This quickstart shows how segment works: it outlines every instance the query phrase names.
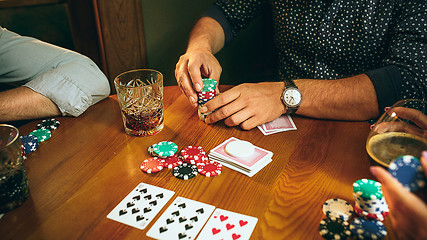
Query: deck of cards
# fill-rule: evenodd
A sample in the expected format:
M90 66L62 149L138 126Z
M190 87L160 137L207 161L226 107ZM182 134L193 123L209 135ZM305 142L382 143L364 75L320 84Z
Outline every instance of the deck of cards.
M281 132L293 130L297 130L296 126L293 121L291 117L288 115L281 115L280 117L272 121L265 123L261 125L257 126L261 132L265 135L268 135Z
M232 137L211 150L208 156L212 160L217 161L221 163L225 166L242 173L250 177L252 177L269 163L272 161L272 157L273 153L267 150L258 147L247 141L240 140L236 138Z

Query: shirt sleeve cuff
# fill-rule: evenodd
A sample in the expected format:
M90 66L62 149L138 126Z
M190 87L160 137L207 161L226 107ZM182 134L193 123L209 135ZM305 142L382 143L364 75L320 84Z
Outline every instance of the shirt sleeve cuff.
M204 12L201 16L202 17L208 17L212 18L218 22L221 26L224 32L225 38L225 44L228 44L233 38L234 37L231 29L231 26L226 17L224 13L218 6L214 5L211 6L211 7Z
M65 64L58 68L51 69L23 85L39 93L48 98L55 103L64 116L68 115L77 117L83 113L87 108L105 98L109 95L110 91L108 81L101 71L91 69L90 66L74 62L73 64Z
M370 71L365 73L371 80L374 86L376 93L379 107L379 111L381 114L384 112L384 108L392 105L397 102L400 98L401 93L400 92L400 88L402 80L401 74L398 67L394 65L390 65L381 68Z

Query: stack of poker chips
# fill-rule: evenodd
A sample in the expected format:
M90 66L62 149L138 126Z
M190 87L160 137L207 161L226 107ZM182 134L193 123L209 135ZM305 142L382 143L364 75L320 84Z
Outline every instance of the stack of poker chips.
M335 199L330 199L326 201L323 205L323 212L327 218L321 220L319 228L319 234L325 239L346 239L351 236L351 232L349 227L349 223L347 222L351 217L353 213L353 209L350 203L342 199L334 198Z
M199 118L203 121L205 121L205 118L212 112L206 113L201 113L200 108L206 103L215 97L217 96L216 91L217 81L213 79L208 78L204 78L202 79L203 83L203 87L201 92L197 92L198 100L198 112Z
M370 219L374 219L380 221L384 221L385 217L389 214L389 209L381 190L381 183L370 179L360 179L353 183L353 195L355 202L355 211L359 216L363 216Z
M218 176L222 171L222 166L220 163L213 161L209 161L205 151L201 146L188 146L184 148L177 154L178 147L175 143L168 141L163 141L152 145L148 148L148 152L152 157L144 160L140 167L143 172L150 173L155 173L167 168L172 169L172 173L177 179L188 180L195 177L199 173L207 177Z
M51 119L46 119L37 124L37 129L26 135L21 136L20 138L25 155L26 154L28 154L37 150L39 146L39 143L44 141L50 138L51 136L51 132L59 127L60 123L59 121L53 118Z

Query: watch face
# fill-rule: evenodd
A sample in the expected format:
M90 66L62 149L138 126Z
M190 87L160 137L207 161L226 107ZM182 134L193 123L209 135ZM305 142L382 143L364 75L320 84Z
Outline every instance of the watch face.
M284 93L283 98L287 105L292 107L297 106L300 104L301 100L301 94L298 89L294 89L290 88L292 89L287 89Z

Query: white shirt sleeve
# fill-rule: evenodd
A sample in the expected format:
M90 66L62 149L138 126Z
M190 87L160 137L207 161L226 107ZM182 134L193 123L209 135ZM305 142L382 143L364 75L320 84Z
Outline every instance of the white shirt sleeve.
M28 37L24 37L0 27L0 83L13 83L27 87L47 97L53 101L64 115L78 116L84 112L87 108L105 98L110 94L110 89L108 80L92 60L78 53Z

